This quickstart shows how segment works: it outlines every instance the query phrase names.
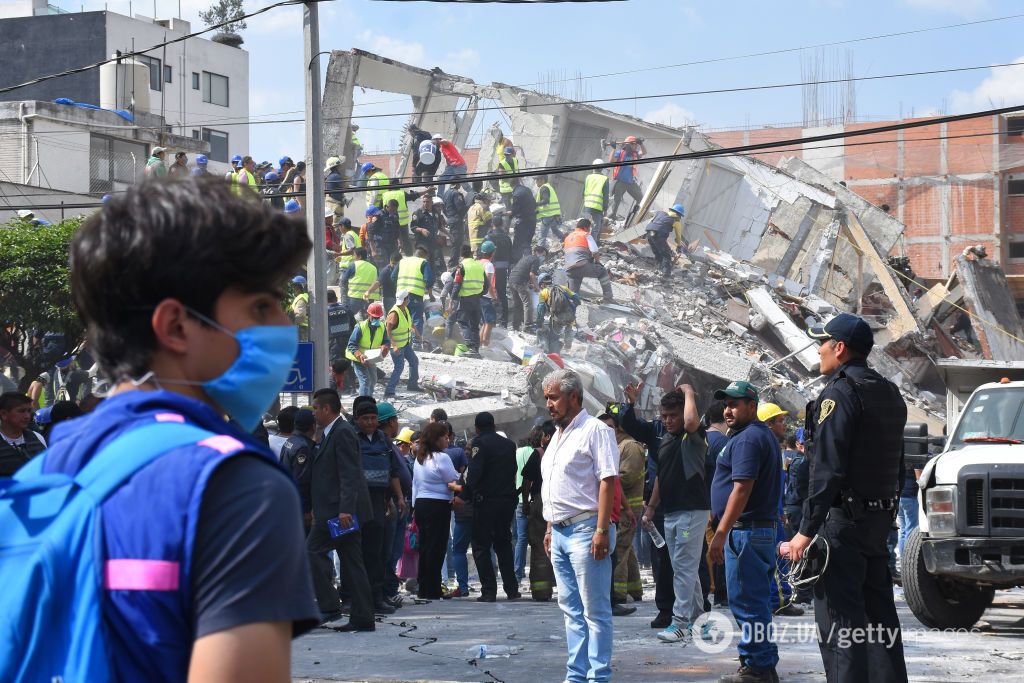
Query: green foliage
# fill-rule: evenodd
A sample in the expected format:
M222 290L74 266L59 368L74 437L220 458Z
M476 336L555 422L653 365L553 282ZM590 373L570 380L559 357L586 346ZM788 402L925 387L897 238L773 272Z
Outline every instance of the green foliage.
M200 19L208 26L213 26L228 21L233 22L222 27L221 30L226 33L239 33L239 31L247 28L246 22L238 18L244 15L242 0L217 0L208 10L199 12Z
M10 351L15 361L30 373L38 372L35 359L22 353L26 341L34 330L65 333L69 350L84 338L84 332L73 306L69 275L69 251L72 238L84 218L76 217L51 225L37 226L20 218L0 226L0 321L4 327L0 331L0 345Z

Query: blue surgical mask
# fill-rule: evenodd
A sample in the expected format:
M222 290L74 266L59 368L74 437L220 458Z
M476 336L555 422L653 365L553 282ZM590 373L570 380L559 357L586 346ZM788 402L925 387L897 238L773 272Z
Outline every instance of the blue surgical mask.
M284 386L293 366L298 346L298 329L293 326L253 326L232 332L205 316L189 309L191 313L216 329L232 337L238 342L240 350L237 358L220 376L197 384L247 432L251 432L259 423L264 413Z

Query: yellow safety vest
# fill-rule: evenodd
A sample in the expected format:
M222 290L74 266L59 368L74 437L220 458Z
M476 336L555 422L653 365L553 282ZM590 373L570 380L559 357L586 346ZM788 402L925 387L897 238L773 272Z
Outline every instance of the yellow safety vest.
M352 251L362 246L362 241L356 230L353 229L341 235L341 242L342 250L345 250L345 239L350 235L354 238ZM343 271L354 262L354 254L349 254L338 257L338 263L341 270Z
M414 256L410 256L401 259L398 266L397 285L397 289L401 290L403 289L407 290L412 294L422 297L425 293L426 283L422 273L422 264L427 260L422 258Z
M584 208L591 209L602 212L604 211L604 195L605 189L608 179L605 175L598 173L594 173L587 176L585 180L584 191Z
M539 203L539 190L538 193L538 206L536 210L536 218L539 220L548 217L557 216L561 215L559 200L557 195L553 187L550 183L544 183L540 188L547 188L549 193L549 202L542 206Z
M479 230L491 217L490 212L485 209L481 212L473 212L472 207L468 215L472 217L468 221L468 234L473 251L476 252L485 239L484 235L480 234Z
M301 327L309 327L308 318L308 311L309 293L303 292L298 295L294 298L290 308L293 313L295 312L296 306L299 301L305 302L307 306L307 318L297 324Z
M396 313L398 321L397 325L391 330L391 339L395 349L400 349L409 344L411 333L411 314L407 311L403 311L401 305L395 304L389 313Z
M519 170L519 163L517 157L512 157L511 164L507 159L503 158L499 161L498 166L499 168L507 173L517 173ZM499 179L499 192L503 194L510 194L513 190L512 186L505 179Z
M398 214L401 227L408 227L410 223L410 217L405 194L405 190L399 189L397 190L390 190L382 193L382 204L385 208L392 199L398 201Z
M233 192L237 195L242 197L242 186L240 183L240 175L241 171L240 171L232 175ZM257 193L258 189L254 173L246 170L247 186L250 191Z
M461 262L464 270L464 274L459 293L459 297L466 297L481 294L484 290L485 272L483 264L476 260L468 257Z
M372 349L380 348L384 343L385 327L383 323L378 326L376 331L371 332L370 327L370 320L365 320L356 325L360 332L359 349L364 353ZM357 356L346 348L346 357L350 360L358 362Z
M358 260L353 263L354 267L354 272L348 281L348 297L355 299L362 299L377 279L377 268L371 263L365 260ZM370 300L380 300L379 290L370 295Z
M381 189L389 185L390 180L386 174L381 171L377 171L368 178L367 187L374 188L367 191L365 197L367 206L375 205L382 208L381 197L379 193Z

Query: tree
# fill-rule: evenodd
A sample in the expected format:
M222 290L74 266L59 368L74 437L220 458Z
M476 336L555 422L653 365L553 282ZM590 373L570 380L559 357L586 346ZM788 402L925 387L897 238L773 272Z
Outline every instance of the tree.
M39 374L49 369L57 358L44 352L42 344L34 343L33 336L45 333L60 333L64 335L66 351L71 352L84 338L84 330L72 303L69 272L69 255L71 239L84 219L77 216L52 225L37 225L18 219L0 227L0 339L0 357L23 368L27 372L20 385L23 390Z
M200 19L207 25L211 27L226 22L232 22L220 27L222 32L235 34L247 28L246 22L239 17L245 16L242 6L242 0L217 0L208 10L199 12Z

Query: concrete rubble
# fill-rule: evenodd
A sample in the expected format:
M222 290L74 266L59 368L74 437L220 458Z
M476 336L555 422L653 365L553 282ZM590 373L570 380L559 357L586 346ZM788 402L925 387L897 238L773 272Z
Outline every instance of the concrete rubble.
M585 378L587 410L602 411L606 402L622 400L626 383L643 382L638 409L652 415L662 394L681 383L691 383L702 397L732 380L747 379L762 387L762 397L800 414L821 388L816 342L806 335L807 328L845 311L862 315L875 330L876 346L870 362L901 387L915 417L935 424L944 411L944 388L934 360L949 357L1022 358L1024 331L997 263L959 260L960 286L947 281L923 293L909 276L892 266L905 226L885 210L871 204L826 173L795 157L770 165L754 156L715 154L716 146L694 127L676 128L502 83L483 84L436 69L423 69L359 50L331 52L325 91L325 152L334 154L348 138L354 88L367 88L409 95L415 111L409 122L464 145L481 108L493 103L504 108L510 130L493 129L494 140L512 139L522 170L586 163L596 157L607 158L605 141L632 135L645 137L649 156L707 151L711 156L634 166L646 196L624 220L612 217L601 239L601 261L612 274L614 303L604 304L596 281L584 281L573 346L557 356L545 356L534 336L498 329L478 360L432 352L420 354L420 374L428 395L399 395L406 420L414 424L429 417L428 405L442 400L457 429L468 430L477 411L489 409L512 438L523 435L543 410L542 378L561 364L573 368ZM654 212L677 202L684 204L683 241L671 279L660 278L643 232ZM580 207L583 172L557 174L557 184L566 227L571 227ZM961 298L976 317L980 345L949 333ZM441 307L428 304L427 330L438 349L451 353L454 343L443 343ZM472 173L495 169L494 147L485 140ZM403 175L410 159L406 140L388 175ZM553 270L556 285L567 281L558 257L544 266ZM354 213L361 213L362 192L355 197Z

